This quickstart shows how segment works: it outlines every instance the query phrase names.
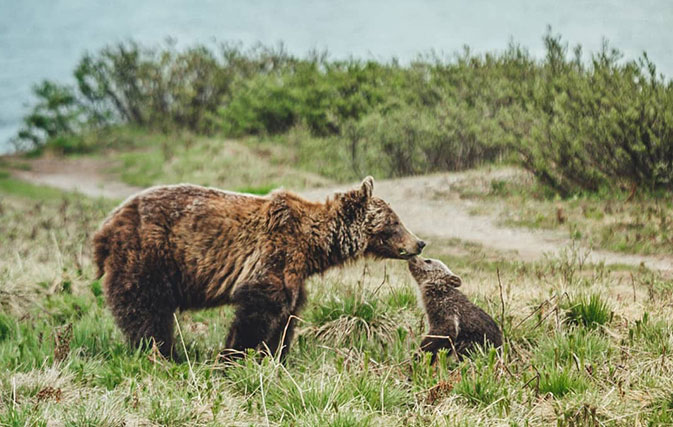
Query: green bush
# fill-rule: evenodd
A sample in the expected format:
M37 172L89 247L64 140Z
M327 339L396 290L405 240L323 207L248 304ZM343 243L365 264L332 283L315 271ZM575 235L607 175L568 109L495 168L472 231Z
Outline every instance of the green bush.
M87 54L81 60L74 73L77 81L81 100L90 116L98 122L120 121L150 128L167 129L172 127L185 128L193 131L207 133L213 129L208 115L215 111L228 91L234 74L231 66L221 64L207 48L201 46L178 52L171 48L160 50L143 48L133 42L104 48L96 55Z
M447 170L460 170L496 160L502 153L501 134L500 128L495 120L480 120L482 114L479 110L469 108L466 103L453 100L446 100L432 109L419 109L411 106L398 109L384 114L378 113L367 116L363 121L360 130L361 140L357 142L353 158L360 170L377 171L384 176L401 176Z
M521 153L522 164L531 171L543 182L563 195L584 191L594 192L604 187L642 188L648 190L673 189L673 84L656 75L656 69L645 54L639 61L621 62L621 53L604 45L601 51L593 56L590 66L585 67L579 59L580 49L576 49L575 60L566 60L567 46L562 44L560 38L546 35L547 56L535 81L533 97L527 101L519 126L522 141L513 147Z
M65 147L70 140L77 139L76 134L81 131L85 117L85 111L79 102L73 88L48 81L44 81L33 87L33 92L38 101L33 109L23 120L23 126L19 131L15 143L21 148L33 148L48 140L56 140Z
M322 57L312 56L305 60L294 61L288 66L273 73L258 74L250 78L238 80L230 98L219 111L225 133L236 135L253 134L282 134L301 122L316 136L338 135L348 120L358 120L386 98L392 80L400 69L395 66L388 66L371 62L362 63L354 60L346 62L328 62Z
M183 129L202 134L208 134L219 128L216 117L217 110L225 101L235 79L249 79L279 67L288 67L287 63L292 60L284 51L258 47L246 52L233 45L222 45L218 56L205 46L196 46L179 52L170 44L163 48L146 48L132 41L108 46L93 54L85 53L74 71L76 89L46 81L35 87L33 91L38 101L33 110L24 120L25 125L17 137L17 143L37 147L59 138L121 123L143 128L165 131Z
M276 133L283 133L290 129L297 121L299 115L298 111L299 99L295 91L285 86L277 76L260 75L250 80L242 82L225 107L221 109L221 118L224 131L228 134L238 136L247 134Z

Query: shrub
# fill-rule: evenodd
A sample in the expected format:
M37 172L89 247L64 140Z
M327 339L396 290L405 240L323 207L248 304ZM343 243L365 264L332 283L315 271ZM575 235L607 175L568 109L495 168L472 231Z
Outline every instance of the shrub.
M237 135L268 133L272 134L286 132L297 122L299 115L297 108L299 101L296 93L285 85L277 76L262 75L241 83L241 84L225 107L221 111L222 126L226 134Z
M639 61L620 62L621 54L605 45L601 51L593 56L589 67L585 67L580 60L580 49L576 47L575 60L567 61L567 45L562 44L560 38L546 35L547 57L543 63L535 83L534 92L519 123L519 129L531 129L522 133L521 144L515 144L514 149L520 152L522 164L542 181L563 195L584 191L594 192L604 187L639 187L652 190L673 188L673 85L656 74L656 69L645 54Z
M59 139L64 146L66 141L75 138L77 133L81 130L85 117L83 108L80 104L72 87L63 85L48 81L44 81L33 87L33 93L38 100L31 112L23 119L24 123L14 142L20 147L29 148L37 147L45 141L51 139ZM24 147L27 142L28 147Z
M209 50L201 46L178 53L170 47L159 51L141 47L133 42L104 48L96 55L85 54L75 71L79 92L90 116L98 122L118 121L151 128L165 129L172 126L206 133L213 129L208 114L214 112L229 89L233 74L230 67L222 66Z
M375 171L377 167L382 168L380 173L385 176L399 176L449 170L460 170L496 160L502 153L501 129L495 120L482 119L483 113L480 109L471 108L463 101L447 99L431 109L420 109L410 106L391 111L386 114L376 113L365 118L361 127L362 141L355 150L360 154L353 157L357 161L366 162L364 166L358 165L361 170Z
M161 49L146 48L132 41L108 46L93 54L85 54L73 72L77 85L73 88L46 81L33 90L38 102L31 113L24 119L25 126L18 135L17 144L22 142L37 147L56 138L80 134L85 131L121 123L156 130L186 129L197 133L210 134L216 129L215 113L231 90L231 86L236 78L249 79L254 76L270 72L278 67L286 67L291 58L284 51L258 47L244 54L236 45L222 45L219 57L203 45L177 52L171 44Z
M272 73L257 74L251 78L241 79L229 99L220 111L224 133L236 135L265 133L270 134L284 133L299 123L306 125L314 135L323 136L339 134L345 123L351 120L356 121L385 99L387 90L384 85L391 80L398 68L370 62L363 63L353 60L345 62L327 62L324 57L319 57L314 55L304 60L293 61L291 65Z

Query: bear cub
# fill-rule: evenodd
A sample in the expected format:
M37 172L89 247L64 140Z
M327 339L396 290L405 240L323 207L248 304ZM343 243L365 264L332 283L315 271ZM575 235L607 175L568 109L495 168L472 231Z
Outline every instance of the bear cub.
M466 354L476 345L482 345L486 343L498 347L502 345L502 334L496 322L483 310L468 300L466 296L456 289L462 282L459 276L455 275L445 264L438 260L421 258L417 256L412 258L408 261L409 269L420 289L423 303L429 322L429 331L421 344L421 350L432 353L432 361L434 362L439 349L446 348L451 352L455 352L459 358Z

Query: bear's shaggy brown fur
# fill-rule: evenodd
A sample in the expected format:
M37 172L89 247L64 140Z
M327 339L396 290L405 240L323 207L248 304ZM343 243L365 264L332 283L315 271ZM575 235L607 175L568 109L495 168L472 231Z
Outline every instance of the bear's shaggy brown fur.
M310 276L364 255L386 258L406 259L421 252L425 244L408 231L386 202L372 195L373 181L369 176L357 189L338 194L324 203L310 202L291 192L277 191L263 197L189 185L167 186L152 188L133 196L112 212L94 237L95 259L104 282L106 301L120 328L134 345L153 338L163 353L170 354L172 347L174 310L196 309L228 304L237 305L236 316L226 341L227 348L239 352L249 348L261 349L265 344L273 353L280 347L284 352L292 339L294 323L292 316L299 310L304 300L304 282Z
M459 276L455 275L445 264L438 260L415 257L408 261L409 268L420 289L423 303L429 322L429 331L421 344L421 350L431 352L433 362L439 349L446 348L457 353L458 358L463 356L476 345L488 343L496 347L502 346L502 334L496 322L483 310L471 302L456 288L460 286L462 282Z

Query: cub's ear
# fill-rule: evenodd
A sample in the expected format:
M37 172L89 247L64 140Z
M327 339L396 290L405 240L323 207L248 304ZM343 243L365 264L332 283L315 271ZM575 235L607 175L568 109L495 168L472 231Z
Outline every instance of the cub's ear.
M374 180L372 176L368 176L362 181L360 190L366 199L367 198L371 198L373 192Z
M462 281L461 277L456 275L453 275L449 277L447 281L447 284L456 288L461 286L462 285Z

